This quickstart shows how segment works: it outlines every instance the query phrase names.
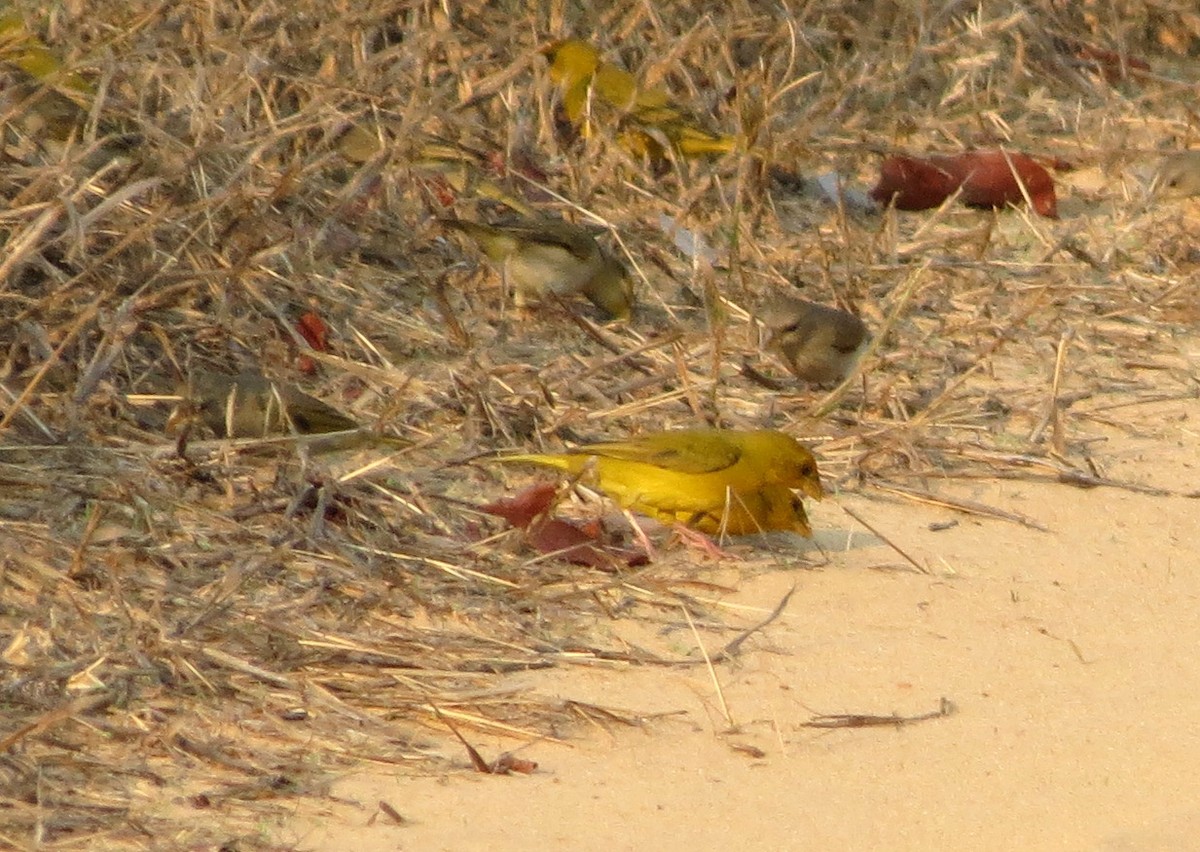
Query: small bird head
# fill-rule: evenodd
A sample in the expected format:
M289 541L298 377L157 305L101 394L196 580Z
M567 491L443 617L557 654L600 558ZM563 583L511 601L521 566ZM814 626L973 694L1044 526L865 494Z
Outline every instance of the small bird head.
M598 50L588 42L578 39L566 39L551 44L540 51L550 62L550 76L554 82L568 86L574 85L577 81L590 77L600 65L601 58Z
M1200 151L1187 151L1168 157L1160 166L1155 181L1155 192L1170 197L1184 197L1200 195Z
M797 445L797 451L788 457L778 469L782 482L790 487L798 488L805 494L815 500L821 500L824 496L824 491L815 459L810 451L801 445Z
M630 318L634 301L633 281L627 268L620 261L606 255L600 267L583 289L584 295L594 304L614 319L626 320Z
M822 499L824 494L816 461L810 449L789 435L775 430L762 430L746 434L744 450L765 460L765 467L769 483L790 488L798 488L813 499Z

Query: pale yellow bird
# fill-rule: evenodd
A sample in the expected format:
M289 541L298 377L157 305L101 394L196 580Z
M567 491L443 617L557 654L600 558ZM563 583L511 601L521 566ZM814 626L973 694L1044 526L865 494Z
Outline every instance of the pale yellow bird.
M444 226L464 233L477 243L491 261L499 267L519 306L538 301L551 294L566 298L581 293L612 318L624 319L630 316L634 300L632 283L624 265L607 254L588 230L561 220L545 219L525 219L514 223L492 225L457 219L442 219Z

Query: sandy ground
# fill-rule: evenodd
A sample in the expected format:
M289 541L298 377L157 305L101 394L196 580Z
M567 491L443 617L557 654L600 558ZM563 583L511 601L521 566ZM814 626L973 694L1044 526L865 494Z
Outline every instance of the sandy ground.
M519 676L518 681L542 692L644 714L672 713L634 728L614 724L574 731L565 743L522 743L479 735L474 742L488 757L511 748L540 765L533 775L500 777L470 773L460 747L445 745L465 769L421 776L366 771L343 778L325 801L304 801L278 838L306 850L731 849L819 849L1200 850L1200 695L1200 571L1195 546L1200 527L1196 500L1105 487L1086 490L1051 482L1011 481L926 483L940 492L1021 513L1049 528L1045 532L1010 522L974 517L926 504L850 495L814 507L814 524L831 560L820 568L801 567L786 552L701 570L697 575L737 585L723 612L737 625L755 624L795 587L784 615L747 641L737 659L715 667L725 710L707 668L583 668ZM1200 402L1185 400L1145 407L1137 436L1111 436L1103 446L1108 477L1183 491L1195 490ZM828 730L804 725L819 714L927 714L945 698L954 703L954 714L908 724ZM840 510L850 507L929 572L920 573ZM682 615L673 637L682 656L695 644ZM702 633L707 648L717 650L734 634ZM378 811L381 799L405 818L399 826ZM612 626L636 643L637 624Z

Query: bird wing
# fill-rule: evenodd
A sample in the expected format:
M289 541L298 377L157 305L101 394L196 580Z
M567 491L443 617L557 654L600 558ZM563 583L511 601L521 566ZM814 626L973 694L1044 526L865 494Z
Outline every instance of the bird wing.
M594 444L570 450L571 454L583 454L646 464L681 474L711 474L730 468L739 461L742 455L741 448L718 434L696 430L681 430L646 436L632 441Z
M438 221L444 226L465 233L477 242L492 260L500 261L529 245L546 246L564 250L581 261L589 261L599 250L594 238L584 230L564 222L551 219L529 219L492 225L457 219L443 218Z
M834 325L835 331L833 347L840 352L848 354L858 351L871 336L864 323L857 317L847 312L840 312Z
M564 249L577 259L586 261L593 257L598 250L595 239L584 230L560 221L545 219L524 221L494 226L497 230L509 235L520 242Z
M462 232L475 241L492 262L502 262L519 248L519 241L505 229L466 220L454 219L440 219L439 222L444 226Z
M798 342L800 348L812 339L815 343L819 334L830 334L829 346L839 352L848 354L856 351L869 336L866 326L858 317L849 312L784 295L777 298L775 303L765 311L764 320L772 332L772 341L787 336Z

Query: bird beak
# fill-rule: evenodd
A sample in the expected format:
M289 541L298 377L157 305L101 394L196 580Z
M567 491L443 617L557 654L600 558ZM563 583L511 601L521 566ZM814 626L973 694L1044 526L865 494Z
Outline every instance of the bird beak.
M823 487L819 479L810 482L806 480L803 484L801 490L808 496L816 500L822 500L825 495Z

